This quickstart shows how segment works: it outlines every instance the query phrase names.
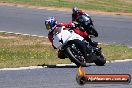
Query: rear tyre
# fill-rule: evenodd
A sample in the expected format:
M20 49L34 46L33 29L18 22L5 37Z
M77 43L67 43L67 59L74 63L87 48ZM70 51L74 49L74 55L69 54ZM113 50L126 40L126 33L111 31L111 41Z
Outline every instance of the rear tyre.
M93 36L98 37L98 33L94 28L91 32L91 35L95 35Z
M102 53L101 55L97 56L96 61L95 59L94 63L99 66L104 66L106 62L106 59Z
M88 34L89 34L95 37L98 37L98 33L95 29L94 26L89 27L91 28L86 28L89 30L86 30Z

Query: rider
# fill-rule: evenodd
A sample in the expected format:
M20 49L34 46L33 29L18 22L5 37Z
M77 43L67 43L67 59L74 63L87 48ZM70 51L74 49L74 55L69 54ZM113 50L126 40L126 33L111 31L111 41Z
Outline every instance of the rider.
M79 16L83 15L87 15L89 18L90 22L89 29L94 29L95 30L92 19L91 18L88 14L84 13L83 11L78 9L77 7L73 7L72 12L73 12L72 15L72 21L75 22L76 22L76 20ZM90 39L92 38L88 38L89 36L86 38L87 42L88 40L90 44L91 42L91 45L96 47L98 44L98 42L95 42ZM97 37L99 36L94 36Z
M72 15L72 21L76 21L76 19L80 16L85 14L84 11L83 13L81 9L80 11L77 7L73 7L72 12L73 12Z
M77 18L82 15L87 15L88 16L90 20L91 24L93 24L92 21L91 17L90 17L91 16L85 13L81 10L80 11L77 7L73 7L72 12L73 12L72 15L72 21L76 21Z
M60 27L64 26L66 28L70 28L68 29L75 28L74 30L75 32L76 33L80 35L86 39L86 41L87 39L89 43L89 40L92 40L90 39L89 38L87 32L85 31L80 31L80 30L77 26L76 28L74 23L71 23L73 22L66 24L68 23L57 23L57 20L53 17L49 17L45 22L46 29L49 30L48 39L49 37L50 42L51 42L53 47L55 48L53 49L56 49L53 44L53 34L54 30L58 29ZM62 59L64 59L65 58L63 53L62 53L60 49L58 52L58 57ZM91 43L93 42L90 43L92 45Z

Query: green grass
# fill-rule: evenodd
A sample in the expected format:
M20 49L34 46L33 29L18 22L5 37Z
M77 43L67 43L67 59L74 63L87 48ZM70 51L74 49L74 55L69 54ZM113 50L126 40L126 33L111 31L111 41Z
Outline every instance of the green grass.
M102 48L102 50L108 61L109 60L113 60L126 59L131 59L132 57L132 48L128 48L128 46L124 45L120 45L112 44L110 45L100 45Z
M68 60L63 60L63 61L57 58L57 50L54 50L49 43L48 39L46 38L41 38L28 36L24 36L11 34L2 34L4 33L0 34L0 43L1 41L0 46L0 68L9 67L17 67L24 66L39 65L48 64L67 63L71 62L67 59Z
M112 12L127 12L131 13L132 11L132 0L0 0L0 2L8 2L12 3L27 4L31 5L44 6L51 6L60 7L64 7L73 8L71 7L76 6L83 9L92 10L98 10Z
M53 49L50 43L47 38L33 37L29 36L17 35L12 34L0 33L0 68L14 67L29 66L33 66L46 64L53 65L51 64L71 63L69 59L59 60L61 59L57 58L57 50ZM101 44L103 45L98 45L101 46L104 54L107 59L107 60L124 59L128 58L132 58L132 48L128 48L127 46L123 45L107 45Z

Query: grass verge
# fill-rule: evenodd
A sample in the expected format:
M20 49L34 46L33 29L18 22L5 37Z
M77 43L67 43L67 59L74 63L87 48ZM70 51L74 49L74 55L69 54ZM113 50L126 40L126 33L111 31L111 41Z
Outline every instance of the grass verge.
M61 59L57 58L57 50L54 50L51 45L47 38L33 37L32 36L18 35L12 34L0 33L0 68L16 67L27 66L41 65L46 64L52 64L71 63L69 59L59 60ZM104 54L107 59L108 60L121 59L132 58L132 48L128 48L127 46L123 45L106 45L102 44L98 46L101 46Z
M111 12L127 12L131 13L132 11L132 0L0 0L0 2L16 3L21 4L35 5L38 6L51 6L60 7L64 7L73 8L71 7L76 6L82 9L93 10L97 10Z

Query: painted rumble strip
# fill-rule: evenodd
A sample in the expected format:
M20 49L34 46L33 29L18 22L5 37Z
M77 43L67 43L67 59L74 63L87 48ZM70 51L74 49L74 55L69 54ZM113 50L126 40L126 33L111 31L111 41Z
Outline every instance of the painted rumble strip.
M31 36L36 37L43 37L47 38L49 37L43 36L33 35L29 34L17 33L12 32L0 31L0 33L12 34L19 35Z
M35 69L39 69L44 67L40 66L28 66L30 67L25 67L13 68L4 68L0 69L0 71L4 71L13 70L22 70Z

